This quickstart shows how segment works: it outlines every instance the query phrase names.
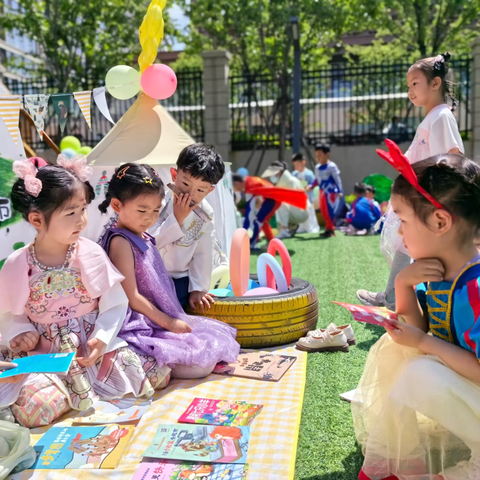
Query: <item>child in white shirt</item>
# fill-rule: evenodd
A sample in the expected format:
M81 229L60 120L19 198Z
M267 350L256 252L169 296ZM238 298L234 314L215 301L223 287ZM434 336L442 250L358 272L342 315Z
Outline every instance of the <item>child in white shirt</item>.
M209 308L214 301L208 293L211 279L215 236L213 221L206 221L198 217L193 210L198 206L213 220L213 210L205 198L222 178L225 172L224 164L220 156L213 147L198 143L188 146L181 152L177 161L177 168L171 168L172 182L183 194L175 195L169 190L165 197L165 206L160 215L160 221L165 220L154 228L152 235L156 238L158 250L170 275L174 280L177 296L183 308L189 304L193 309L198 303L203 311L205 307ZM196 204L190 207L192 200Z

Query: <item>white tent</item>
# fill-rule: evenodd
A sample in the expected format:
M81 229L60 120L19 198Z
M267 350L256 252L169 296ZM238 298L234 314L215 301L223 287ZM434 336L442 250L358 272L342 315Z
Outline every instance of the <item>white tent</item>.
M101 215L97 207L105 199L105 184L112 175L116 167L126 162L147 163L154 167L165 183L171 182L170 167L174 166L181 149L195 142L157 101L141 92L136 101L106 136L88 155L88 160L95 172L91 182L96 191L96 198L89 209L89 224L83 235L96 241L109 218L109 215ZM231 183L230 165L226 165L226 175L207 199L214 209L214 220L217 239L223 251L229 256L230 245L236 226L235 208Z

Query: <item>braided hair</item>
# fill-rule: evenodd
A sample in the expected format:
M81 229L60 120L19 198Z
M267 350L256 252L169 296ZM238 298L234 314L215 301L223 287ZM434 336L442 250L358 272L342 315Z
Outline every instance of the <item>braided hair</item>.
M451 55L447 52L446 52L435 57L426 58L419 60L412 65L411 69L418 69L425 75L429 84L437 77L441 79L441 92L445 103L448 103L448 99L450 98L452 102L452 112L456 109L458 103L454 93L454 84L449 75L450 63Z

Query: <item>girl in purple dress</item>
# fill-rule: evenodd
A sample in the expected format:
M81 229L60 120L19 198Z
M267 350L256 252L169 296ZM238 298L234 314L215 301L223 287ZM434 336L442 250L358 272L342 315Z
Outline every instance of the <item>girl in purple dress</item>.
M122 284L129 300L131 311L118 335L125 340L134 351L154 357L159 366L166 365L172 368L172 376L178 378L200 378L209 374L219 361L232 362L237 359L240 346L235 340L236 330L225 323L202 317L186 315L178 301L173 283L155 246L155 239L145 232L157 222L164 195L164 186L154 169L148 165L128 163L118 168L111 179L105 201L98 207L103 214L110 205L119 217L116 227L107 230L100 242L112 261L125 278Z

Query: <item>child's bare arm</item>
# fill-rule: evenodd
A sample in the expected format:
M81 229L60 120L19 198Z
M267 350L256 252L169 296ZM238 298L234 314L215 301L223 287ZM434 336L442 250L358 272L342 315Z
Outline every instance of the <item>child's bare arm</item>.
M134 310L146 316L163 328L176 333L189 333L191 330L188 324L177 319L173 319L158 309L147 300L144 296L139 293L135 275L135 268L134 257L131 246L127 240L120 236L116 236L111 240L109 257L115 266L125 278L122 285L129 300L130 307Z
M424 282L437 281L442 281L444 274L444 268L440 261L436 259L422 259L415 262L402 270L398 275L395 283L396 305L396 310L405 320L409 324L415 326L428 333L429 327L428 322L418 301L414 288L415 286Z

